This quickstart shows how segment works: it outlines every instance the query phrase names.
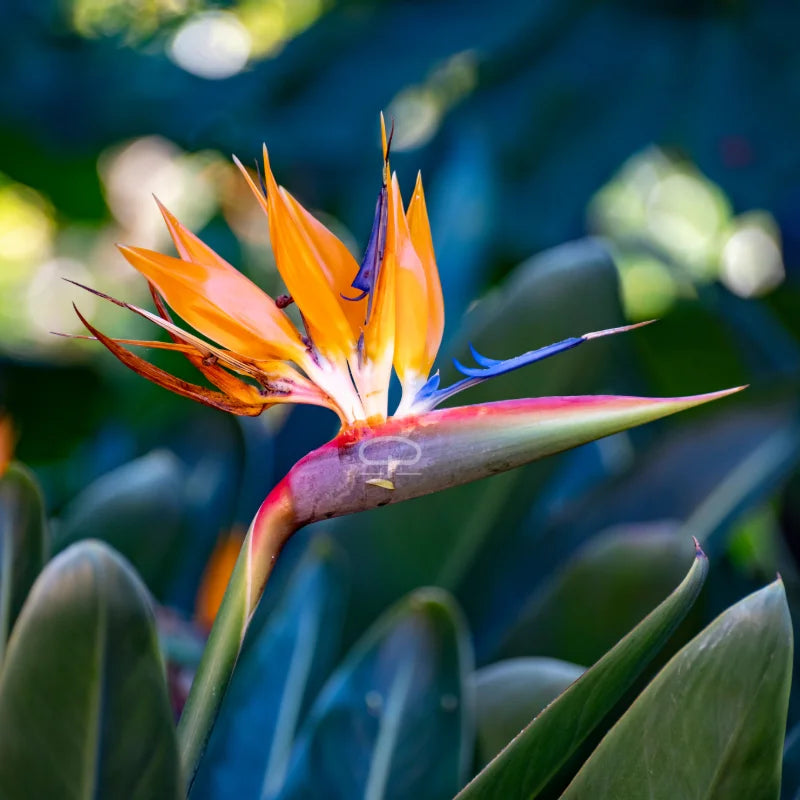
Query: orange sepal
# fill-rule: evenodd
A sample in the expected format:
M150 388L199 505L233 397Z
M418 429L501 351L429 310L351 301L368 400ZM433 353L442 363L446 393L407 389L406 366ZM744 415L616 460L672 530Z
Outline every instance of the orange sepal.
M293 212L290 203L280 191L271 169L267 150L264 146L263 155L267 195L266 199L238 158L236 162L262 209L267 213L272 247L278 269L290 294L297 304L315 346L324 355L339 363L350 357L355 347L355 336L340 304L340 298L334 294L326 274L326 268L305 229Z
M359 337L366 315L366 299L352 301L345 298L355 294L351 284L359 269L358 263L342 241L300 204L292 194L281 187L280 192L311 245L317 253L318 260L331 290L349 323L355 339Z
M394 365L401 383L405 385L407 379L426 378L432 362L428 355L427 340L428 316L427 278L421 261L413 244L403 207L398 181L395 174L392 178L390 189L390 211L387 235L387 260L393 259L396 266L396 337L394 351Z
M123 256L158 289L172 308L195 329L229 349L255 359L283 359L292 360L302 364L306 357L302 339L289 318L275 304L273 300L247 278L221 259L216 263L209 261L202 263L175 258L142 248L119 246Z
M427 299L427 330L425 350L425 360L427 364L426 376L430 371L441 343L444 327L444 305L443 294L436 262L421 175L418 173L413 195L408 207L406 217L411 240L421 263L425 276Z
M168 373L127 350L92 326L75 306L77 315L88 330L119 360L133 371L154 383L175 393L215 408L239 415L256 416L271 404L266 398L258 404L249 404L220 392L213 391L182 380Z

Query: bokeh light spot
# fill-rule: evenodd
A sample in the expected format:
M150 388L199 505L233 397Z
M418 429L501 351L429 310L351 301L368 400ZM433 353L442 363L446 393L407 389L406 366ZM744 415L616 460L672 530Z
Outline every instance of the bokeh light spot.
M67 278L83 284L92 284L94 277L83 263L71 258L59 257L45 262L36 269L27 287L26 298L27 314L32 324L32 333L48 344L57 344L50 332L54 331L72 334L86 334L85 330L68 299L71 294L77 301L82 313L90 319L94 316L97 305L97 298L65 283L63 279Z
M50 249L54 228L51 208L41 195L28 187L12 182L0 183L0 262L26 262L44 257Z
M388 117L395 120L396 127L392 148L397 151L407 151L423 146L435 135L446 112L474 88L477 82L477 60L473 51L464 51L455 54L433 69L423 83L403 89L390 103L387 110Z
M658 182L647 197L647 228L654 241L675 257L681 260L697 279L713 279L715 275L720 236L730 217L730 208L724 195L704 178L688 171L675 171Z
M226 79L244 70L250 56L252 41L247 29L233 13L212 11L196 15L183 24L176 33L172 41L169 51L172 60L184 70L200 77L208 79Z
M743 297L752 297L762 295L779 285L785 277L784 265L776 226L764 215L746 215L734 221L731 233L723 248L721 259L720 280L734 293Z
M643 254L620 256L617 260L621 283L622 301L627 318L637 321L656 318L663 315L673 305L679 294L678 285L667 266L656 258Z
M222 159L218 154L211 152L187 154L169 140L155 136L141 138L106 151L100 158L98 166L108 205L127 237L144 247L157 247L168 239L166 229L151 196L156 196L189 227L196 230L204 225L215 211L217 204L217 190L211 174Z

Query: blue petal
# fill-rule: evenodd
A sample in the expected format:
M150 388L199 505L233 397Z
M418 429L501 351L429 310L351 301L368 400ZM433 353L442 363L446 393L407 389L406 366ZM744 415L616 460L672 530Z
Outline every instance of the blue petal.
M469 344L469 348L476 363L483 367L491 367L501 363L501 360L491 359L481 355L474 347L471 342Z
M466 377L446 388L439 389L439 377L438 372L419 390L412 405L415 410L421 412L431 410L446 399L463 390L489 379L515 370L573 348L587 341L631 330L649 324L653 320L636 324L588 333L578 337L572 337L509 359L501 360L488 358L477 352L473 346L469 345L472 356L479 367L467 367L457 360L453 360L455 368Z
M573 337L536 350L530 351L514 358L503 360L493 360L482 357L474 359L483 366L479 368L472 368L466 367L454 359L454 364L460 373L468 377L477 377L485 379L504 374L574 347L575 347L587 340L583 337Z
M388 218L388 194L386 186L382 186L379 193L372 230L365 252L357 273L351 284L352 288L360 292L357 296L352 297L342 294L343 299L354 301L358 301L368 296L368 305L366 319L367 323L371 315L374 294L383 260Z
M415 401L435 396L437 392L440 382L440 376L438 371L433 375L432 375L422 387L418 391L415 398Z

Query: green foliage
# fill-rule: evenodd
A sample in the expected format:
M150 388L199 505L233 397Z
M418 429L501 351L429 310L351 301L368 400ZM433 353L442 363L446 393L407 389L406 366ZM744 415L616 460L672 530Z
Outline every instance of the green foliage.
M656 800L671 798L775 798L780 788L781 759L792 663L792 627L782 583L777 581L730 608L680 651L665 667L618 722L581 769L563 796L564 800L588 797L626 797L644 793Z
M500 661L476 671L474 678L478 748L479 761L484 765L496 756L537 715L583 673L583 668L571 663L550 658L530 657Z
M459 612L445 592L422 589L414 593L383 615L368 631L323 688L302 730L284 788L265 794L287 800L325 796L335 798L368 797L376 800L415 797L431 799L452 795L464 779L472 747L473 723L466 685L473 664L470 643Z
M283 785L300 723L325 679L336 663L346 605L348 582L341 555L332 541L320 537L312 542L309 551L298 565L280 603L262 629L252 628L215 726L191 794L192 800L272 795Z
M590 664L609 649L654 606L667 595L684 573L693 556L691 539L675 530L673 525L661 524L601 531L579 550L542 586L510 630L500 650L501 655L525 655L544 651L575 663ZM593 609L589 616L584 609Z
M34 478L27 468L17 463L12 463L0 478L0 665L2 663L6 642L31 586L42 567L48 551L48 538L41 492Z
M10 641L0 683L0 795L11 800L35 797L84 798L89 797L178 798L180 785L175 738L149 598L140 580L126 563L103 544L82 541L55 558L38 577L23 608Z
M706 577L709 565L705 556L698 548L692 567L677 589L635 628L551 704L459 794L460 800L485 800L505 798L533 798L567 765L570 758L619 701L650 661L658 652L694 603Z
M156 451L112 470L87 487L64 511L54 535L54 549L60 551L83 538L96 538L106 542L126 557L151 587L162 582L165 559L174 547L180 531L185 475L180 461L169 451Z

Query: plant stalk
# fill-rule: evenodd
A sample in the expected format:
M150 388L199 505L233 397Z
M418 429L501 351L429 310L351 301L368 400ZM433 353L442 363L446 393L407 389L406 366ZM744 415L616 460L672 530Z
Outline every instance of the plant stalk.
M209 636L177 728L179 752L188 795L238 658L247 629L278 555L284 544L297 528L285 484L281 483L268 495L248 530Z

